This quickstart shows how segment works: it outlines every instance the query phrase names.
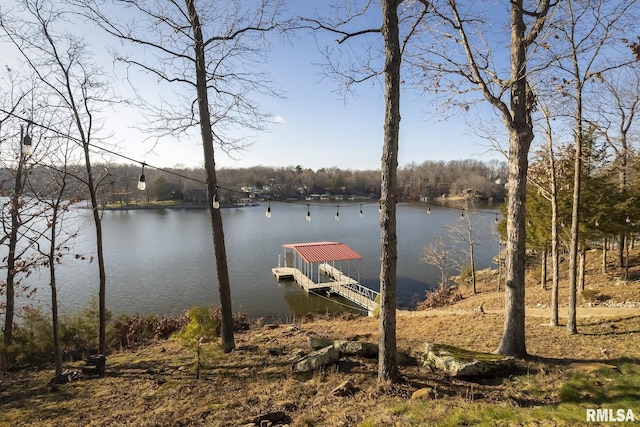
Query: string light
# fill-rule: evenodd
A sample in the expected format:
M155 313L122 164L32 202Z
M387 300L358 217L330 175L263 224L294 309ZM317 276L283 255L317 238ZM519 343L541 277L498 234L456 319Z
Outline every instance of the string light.
M25 134L21 142L21 150L22 154L26 157L31 156L33 153L32 137L29 134L29 127L31 123L29 122L28 121Z
M311 221L311 216L309 208L309 206L311 205L307 204L307 208L306 221L309 222Z
M218 209L220 208L220 204L218 200L217 199L217 192L218 186L215 186L216 194L215 192L213 196L212 205L213 209Z
M271 218L272 214L271 213L270 201L268 201L268 206L265 214L266 218Z
M340 217L339 216L339 206L336 206L337 209L336 210L335 220L338 221L339 221Z
M464 219L464 210L461 210L461 212L460 219Z
M379 202L379 207L378 212L380 212L381 214L382 210L382 204L380 200Z
M427 214L430 215L431 213L431 208L429 205L427 209Z
M360 204L360 207L359 216L362 217L364 216L362 206L362 204Z
M137 186L137 187L140 191L144 191L146 188L146 179L144 173L144 169L146 164L143 161L142 165L142 169Z
M495 222L498 223L499 221L498 215L496 212L495 217Z

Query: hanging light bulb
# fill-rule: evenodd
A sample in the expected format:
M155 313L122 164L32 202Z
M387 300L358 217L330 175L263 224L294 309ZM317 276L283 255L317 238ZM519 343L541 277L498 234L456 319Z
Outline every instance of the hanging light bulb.
M360 204L360 207L359 216L362 217L364 216L362 208L362 204Z
M220 204L218 200L217 201L217 196L218 195L214 194L212 204L213 209L218 209L220 208Z
M430 215L431 214L431 210L430 205L427 209L427 214Z
M271 218L271 214L270 201L268 202L268 206L265 214L267 218Z
M137 186L137 187L140 191L144 191L146 188L146 179L144 173L144 171L145 163L142 163L142 169Z
M630 217L628 216L627 216L625 221L627 222L625 223L631 223Z
M339 216L339 206L337 206L337 208L335 218L336 221L339 221L340 217Z
M599 221L600 220L596 219L594 224L597 228L599 225Z
M496 212L495 217L495 222L498 223L499 222L498 215Z
M29 156L33 154L32 138L29 136L28 131L28 125L27 127L27 133L23 138L22 142L21 151L24 156Z
M379 208L378 211L381 212L382 212L382 204L380 200L379 204Z
M461 212L460 219L464 219L464 212L462 209Z
M311 221L311 216L309 208L309 204L308 203L307 208L306 221L309 222Z

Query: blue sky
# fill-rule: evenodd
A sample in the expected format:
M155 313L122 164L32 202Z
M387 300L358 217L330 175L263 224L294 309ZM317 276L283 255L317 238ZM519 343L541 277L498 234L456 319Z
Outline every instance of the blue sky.
M281 99L262 98L260 106L274 118L267 132L237 131L234 136L241 137L246 136L252 143L248 149L228 155L219 149L216 153L217 167L247 167L259 165L281 167L300 165L305 168L338 167L342 169L380 169L383 138L384 97L382 85L369 81L356 86L354 95L346 97L339 93L339 82L323 76L323 58L312 35L300 33L288 43L276 44L272 60L264 66L270 73L275 86L281 89L285 97ZM487 149L488 142L470 134L466 124L472 117L462 112L444 122L439 120L427 98L420 96L407 87L402 95L399 165L403 166L411 162L421 163L428 160L454 160L472 158L484 160L502 159L499 153ZM133 129L140 120L139 111L130 108L106 117L103 133L111 135L109 142L117 145L119 152L133 159L160 167L186 166L197 167L202 165L202 150L197 129L188 136L147 141L147 135ZM318 2L291 2L291 12L310 16ZM101 36L93 29L87 36L89 45L101 45ZM159 91L148 80L141 85L152 91ZM93 52L107 62L106 55L96 47ZM371 25L380 17L372 17Z

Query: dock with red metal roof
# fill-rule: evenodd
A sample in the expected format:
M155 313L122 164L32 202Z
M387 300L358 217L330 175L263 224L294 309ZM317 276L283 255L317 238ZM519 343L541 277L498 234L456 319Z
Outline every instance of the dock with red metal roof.
M278 267L271 269L277 280L286 279L294 279L306 292L312 292L324 290L331 294L336 294L366 309L370 315L378 305L376 299L378 292L359 284L359 260L363 259L358 253L342 242L308 242L300 243L283 244L284 250L284 266L279 256ZM352 278L352 263L356 263L358 279ZM347 274L342 270L347 270Z

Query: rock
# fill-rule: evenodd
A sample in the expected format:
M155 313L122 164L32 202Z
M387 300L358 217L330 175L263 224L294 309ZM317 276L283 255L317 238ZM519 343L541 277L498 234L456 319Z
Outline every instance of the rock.
M293 364L292 369L293 372L307 372L319 369L323 367L337 362L340 357L339 351L331 345L313 352Z
M334 341L335 340L319 336L317 335L309 335L308 340L309 344L312 349L317 350L333 345Z
M300 349L297 349L293 350L289 357L286 359L292 362L298 361L299 360L306 356L306 352L304 350Z
M415 391L412 395L411 399L414 400L429 400L433 398L433 389L428 387L424 388L422 388Z
M515 358L489 353L475 352L443 344L426 343L424 347L423 357L423 366L427 366L441 370L453 377L491 377L505 374L514 370L515 366Z
M343 355L353 355L365 357L377 357L378 353L378 345L370 342L350 340L335 340L314 335L308 337L310 347L316 350L332 345L338 349Z
M338 386L331 391L330 394L336 396L351 396L355 393L356 389L352 382L348 380L346 380Z
M333 342L333 346L339 350L341 354L346 355L353 355L357 356L373 358L378 356L379 348L377 344L367 342L355 341L347 341L337 340Z

